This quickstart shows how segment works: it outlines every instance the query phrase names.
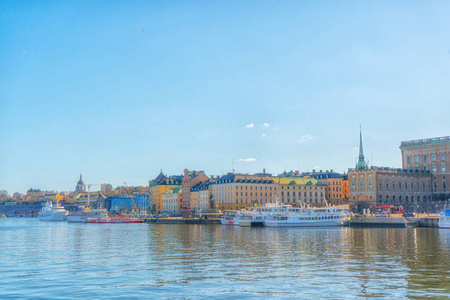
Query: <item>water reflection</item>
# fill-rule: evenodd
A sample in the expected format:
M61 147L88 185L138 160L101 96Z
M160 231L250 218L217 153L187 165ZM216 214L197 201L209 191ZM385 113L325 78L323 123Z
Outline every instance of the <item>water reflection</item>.
M391 229L381 228L245 228L222 226L135 224L89 224L43 223L38 221L17 219L0 223L0 242L4 261L0 281L2 295L19 298L38 298L47 296L77 298L86 296L98 298L124 297L129 298L156 297L178 298L237 297L310 298L367 298L371 297L398 298L450 297L449 276L450 231L426 228Z

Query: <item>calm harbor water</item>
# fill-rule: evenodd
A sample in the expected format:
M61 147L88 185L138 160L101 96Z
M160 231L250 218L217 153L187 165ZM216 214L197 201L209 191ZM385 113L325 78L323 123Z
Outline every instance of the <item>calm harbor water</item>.
M136 299L151 298L182 299L217 298L226 299L247 298L272 299L289 298L314 299L378 298L398 299L450 298L450 230L431 228L283 228L244 228L215 225L100 224L77 224L61 222L42 222L35 219L8 218L0 220L0 251L1 257L0 298L37 299L71 299L88 297L92 299Z

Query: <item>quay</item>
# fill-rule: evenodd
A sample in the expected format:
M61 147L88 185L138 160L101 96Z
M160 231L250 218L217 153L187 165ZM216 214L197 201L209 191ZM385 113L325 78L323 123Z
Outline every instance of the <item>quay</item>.
M438 220L439 218L437 214L427 215L429 214L421 214L416 217L389 216L377 217L379 216L356 216L352 217L349 226L354 227L397 227L401 228L410 227L438 227Z
M171 218L147 218L143 221L146 223L159 224L219 224L221 223L219 218L207 218L209 219L201 218L187 218L177 217L173 217Z

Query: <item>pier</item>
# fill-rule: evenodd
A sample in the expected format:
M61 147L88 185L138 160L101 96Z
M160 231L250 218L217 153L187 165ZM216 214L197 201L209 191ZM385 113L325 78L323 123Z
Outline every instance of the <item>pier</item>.
M353 227L397 227L401 228L406 227L438 227L439 216L436 214L427 215L429 214L421 214L416 217L388 216L383 217L371 216L358 216L352 217L349 225Z

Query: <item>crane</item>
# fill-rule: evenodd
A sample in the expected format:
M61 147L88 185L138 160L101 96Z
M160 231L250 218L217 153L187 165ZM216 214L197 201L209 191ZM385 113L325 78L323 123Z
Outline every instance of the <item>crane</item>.
M129 195L131 200L132 200L133 205L135 210L139 213L139 210L129 189L125 181L124 184Z
M101 184L88 184L88 202L87 206L85 206L84 212L91 212L90 207L90 187L93 186L101 186ZM81 194L80 194L76 197L78 198Z

